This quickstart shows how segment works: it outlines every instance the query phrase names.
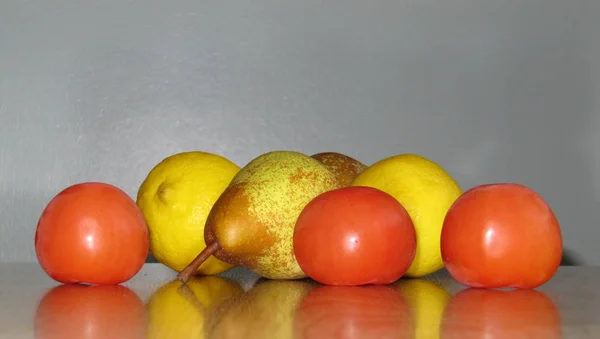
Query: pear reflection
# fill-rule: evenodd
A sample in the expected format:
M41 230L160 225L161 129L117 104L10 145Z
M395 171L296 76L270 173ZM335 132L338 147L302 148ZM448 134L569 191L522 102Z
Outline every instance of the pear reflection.
M34 325L35 337L47 339L53 338L68 339L72 338L83 339L108 338L128 338L133 339L146 338L146 318L144 305L140 298L132 291L124 286L118 285L97 286L68 284L57 286L45 294L38 304L34 318Z
M240 285L234 281L217 276L194 276L184 285L177 279L162 286L153 293L148 302L147 309L149 322L148 327L148 339L154 339L187 338L194 339L204 338L204 328L207 315L222 302L244 293Z
M561 337L560 313L552 300L543 293L536 290L504 290L468 289L460 292L454 296L446 309L442 323L442 338L447 339L468 337L497 339L522 338L537 338L552 339Z
M396 289L391 286L366 285L346 287L340 286L320 286L309 293L302 301L296 313L294 330L296 339L319 338L414 338L414 325L412 315L408 305L402 294Z
M265 339L270 338L285 339L293 337L293 324L295 311L306 294L316 286L314 282L307 280L268 280L264 279L258 281L253 288L242 295L224 302L211 313L206 324L206 338L215 339L252 339L256 338Z
M445 308L451 299L451 294L445 289L433 281L422 279L404 278L393 284L393 285L403 296L407 303L412 313L414 328L414 339L436 338L440 338L440 327Z

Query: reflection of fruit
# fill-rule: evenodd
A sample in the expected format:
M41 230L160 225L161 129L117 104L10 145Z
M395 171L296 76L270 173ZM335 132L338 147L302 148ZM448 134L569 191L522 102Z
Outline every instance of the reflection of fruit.
M321 152L323 153L318 153L311 156L326 166L336 177L339 183L343 187L350 186L352 182L358 174L362 173L367 166L353 158L343 154L335 152Z
M478 338L510 339L515 338L542 338L546 339L561 338L561 321L559 312L553 301L542 292L530 289L509 291L485 289L468 289L460 292L454 296L446 308L443 318L441 329L442 337L447 339L473 337Z
M406 271L411 264L415 254L416 238L414 227L411 218L399 202L387 193L370 187L345 187L323 193L307 204L297 220L294 235L294 250L297 261L308 276L322 284L339 285L387 284L399 279Z
M309 280L261 280L250 290L243 295L225 302L209 315L210 321L207 322L205 339L252 339L273 338L282 339L293 338L293 321L295 310L302 299L316 284Z
M460 187L448 173L436 163L417 155L411 154L400 154L383 159L371 165L353 181L352 186L371 186L382 190L394 196L405 208L412 218L417 234L417 247L414 261L406 273L406 277L421 277L437 271L443 267L440 251L440 237L443 221L448 208L461 193Z
M51 278L62 283L117 284L127 281L140 271L148 255L148 230L142 214L132 199L120 189L109 184L97 182L85 182L68 187L55 196L46 207L40 217L35 234L35 248L37 257L41 267Z
M459 197L449 210L444 223L441 239L441 250L446 268L453 278L465 285L475 287L498 288L502 287L535 288L547 282L556 272L560 264L562 256L562 240L560 228L557 219L548 205L538 194L529 188L519 184L507 183L503 184L487 184L472 188Z
M218 276L197 276L191 278L185 286L177 279L162 286L153 293L147 305L149 319L148 338L164 339L177 338L203 338L205 318L214 307L227 300L244 293L243 289L235 282Z
M133 291L121 285L91 286L70 284L57 286L44 295L37 307L34 323L35 337L39 339L88 339L103 338L126 339L138 339L146 338L146 317L143 303Z
M451 294L439 285L432 281L421 279L402 279L393 285L401 292L408 304L414 317L415 338L423 339L430 338L440 338L440 326L443 313L446 306L451 298Z
M293 251L293 234L295 223L301 211L309 201L321 193L339 186L333 174L323 165L309 156L294 151L275 151L258 156L243 167L217 201L211 211L206 224L205 237L207 243L212 243L178 276L184 282L189 271L204 260L205 256L212 254L224 261L250 269L262 277L273 279L295 279L306 277L295 259Z
M294 328L295 339L318 338L414 338L414 330L412 316L406 302L400 293L389 286L381 285L369 285L367 286L321 286L311 291L302 301L296 313Z
M150 250L158 261L176 271L180 271L205 247L204 234L205 221L214 203L230 182L233 177L240 169L236 164L218 155L197 151L174 154L164 159L152 169L140 187L137 196L137 203L144 214L150 231ZM208 275L221 273L233 266L220 261L215 258L210 258L198 269L197 273Z

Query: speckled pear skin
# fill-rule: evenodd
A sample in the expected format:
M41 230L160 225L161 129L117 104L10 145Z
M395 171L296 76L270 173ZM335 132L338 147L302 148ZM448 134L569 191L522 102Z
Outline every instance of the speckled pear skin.
M332 171L342 186L350 186L354 179L368 167L359 161L347 155L336 152L323 152L321 153L313 154L312 157L322 163L331 171Z
M234 265L244 267L267 279L298 279L307 277L296 261L293 251L293 234L296 221L302 210L310 201L321 193L342 187L334 174L321 163L307 155L298 152L281 150L263 154L251 161L239 171L214 205L207 219L205 227L205 238L207 242L217 241L221 248L213 256Z

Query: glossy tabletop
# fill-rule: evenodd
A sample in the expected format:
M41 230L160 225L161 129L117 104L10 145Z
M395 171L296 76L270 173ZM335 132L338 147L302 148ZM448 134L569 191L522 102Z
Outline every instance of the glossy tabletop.
M600 267L562 267L552 280L536 290L486 290L468 289L459 284L442 271L423 279L403 279L388 286L350 287L332 287L319 285L309 280L291 281L269 281L237 267L220 276L196 277L183 287L175 278L175 272L159 264L148 264L129 282L115 286L61 285L49 279L35 263L13 264L0 264L0 338L131 338L410 338L600 338Z

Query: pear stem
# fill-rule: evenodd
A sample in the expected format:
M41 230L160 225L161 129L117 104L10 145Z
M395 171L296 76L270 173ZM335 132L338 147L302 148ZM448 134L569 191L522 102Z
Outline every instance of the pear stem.
M204 262L217 251L221 248L217 242L212 242L205 247L194 259L191 263L186 266L176 277L185 285L189 280L195 273L202 263Z

